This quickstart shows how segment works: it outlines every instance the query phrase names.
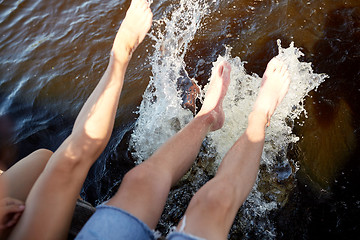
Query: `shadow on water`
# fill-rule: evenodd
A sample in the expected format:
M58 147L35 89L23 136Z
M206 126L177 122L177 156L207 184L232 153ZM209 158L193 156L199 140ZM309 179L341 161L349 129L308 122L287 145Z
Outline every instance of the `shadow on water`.
M359 153L360 154L359 136L360 118L359 114L360 80L360 8L341 8L328 13L326 20L324 37L317 42L314 46L313 56L306 60L313 62L315 72L325 72L330 76L319 88L317 92L312 92L312 97L307 99L306 106L308 117L301 126L296 127L295 131L302 138L296 145L291 157L298 159L301 167L297 175L297 186L292 193L286 206L276 214L275 218L280 239L358 239L360 231L360 190L358 186L360 171Z

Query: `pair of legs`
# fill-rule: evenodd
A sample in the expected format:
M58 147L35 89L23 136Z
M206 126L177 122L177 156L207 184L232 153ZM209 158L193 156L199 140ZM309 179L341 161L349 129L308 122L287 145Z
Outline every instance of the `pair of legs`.
M245 132L232 147L224 158L215 177L203 186L192 199L185 213L186 222L179 223L178 229L183 226L182 230L189 234L208 239L225 239L229 231L238 210L247 197L256 179L265 137L265 128L276 108L286 94L290 82L285 64L276 59L271 59L264 74L260 91L252 112L249 116L248 126ZM225 118L222 108L222 102L229 86L231 66L226 62L222 62L213 71L209 89L205 97L204 103L199 113L188 125L169 140L147 160L127 173L117 193L107 204L124 210L141 220L151 228L155 228L163 210L170 189L190 168L198 153L203 140L207 133L221 128Z
M14 193L8 192L2 195L8 195L25 200L25 209L9 237L11 239L66 239L77 199L84 181L90 168L104 149L112 132L118 103L124 80L124 75L133 52L146 35L152 24L152 14L148 3L144 0L133 0L125 18L115 38L108 66L102 78L82 108L76 120L71 134L54 153L41 151L41 156L47 155L48 159L42 161L32 161L28 158L21 161L21 164L32 165L33 162L40 163L31 181L17 181L24 172L34 168L34 166L24 167L17 165L7 171L0 179L1 183L7 182L9 191L18 187L23 190ZM38 158L37 152L32 157Z

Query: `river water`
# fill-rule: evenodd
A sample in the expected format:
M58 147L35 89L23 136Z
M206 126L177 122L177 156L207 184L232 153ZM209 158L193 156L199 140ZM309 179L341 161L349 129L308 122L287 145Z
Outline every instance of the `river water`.
M288 62L292 80L288 95L273 117L266 139L259 176L252 192L239 213L230 232L229 239L315 239L319 238L356 239L360 230L360 191L357 185L360 168L358 145L360 121L358 100L360 96L360 2L356 0L241 0L217 1L195 0L153 1L154 25L149 35L135 53L129 66L112 137L108 146L90 171L81 194L83 198L96 205L111 197L116 191L126 171L145 160L164 141L192 119L194 112L184 108L183 98L188 95L189 86L196 82L204 93L213 66L225 58L232 64L231 86L224 102L226 121L222 130L209 135L206 139L192 169L172 190L157 229L164 234L181 218L193 193L213 176L225 153L246 127L246 119L256 95L266 63L276 54ZM54 151L70 132L77 114L105 70L113 39L131 1L99 0L78 1L4 0L0 2L0 115L11 119L14 129L13 142L17 148L17 160L42 146ZM201 104L201 93L196 103L197 110Z

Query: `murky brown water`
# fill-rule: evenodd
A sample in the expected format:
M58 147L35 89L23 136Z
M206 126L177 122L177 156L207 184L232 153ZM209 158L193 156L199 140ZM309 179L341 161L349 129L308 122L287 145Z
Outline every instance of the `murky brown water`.
M315 72L329 74L329 78L306 100L307 118L300 119L294 130L301 138L300 143L289 147L291 157L300 164L296 186L292 191L285 206L272 214L272 219L277 229L277 239L315 239L320 238L355 239L360 230L360 190L357 185L360 171L359 144L360 111L358 101L360 97L360 0L354 0L272 0L254 1L233 0L212 2L209 14L203 18L201 28L196 34L185 57L186 69L191 77L195 77L201 84L205 84L210 74L211 64L224 50L224 45L232 46L232 54L248 62L245 66L248 71L261 75L269 59L277 54L276 39L281 39L285 47L292 41L305 52L304 60L312 63ZM0 115L7 115L13 120L15 128L14 142L18 147L18 159L41 146L54 150L69 133L78 112L105 69L113 38L130 1L105 1L95 0L81 1L1 0L0 5ZM139 105L151 74L150 65L146 57L152 54L151 40L147 38L135 54L128 71L116 121L116 127L108 148L91 171L82 195L92 203L112 195L123 174L134 165L127 149L130 133L137 116L134 112ZM177 1L155 1L152 6L155 20L169 14L175 8ZM229 239L238 239L244 235L259 239L255 233L245 233L234 230ZM99 174L101 167L108 170ZM181 203L185 209L187 199Z

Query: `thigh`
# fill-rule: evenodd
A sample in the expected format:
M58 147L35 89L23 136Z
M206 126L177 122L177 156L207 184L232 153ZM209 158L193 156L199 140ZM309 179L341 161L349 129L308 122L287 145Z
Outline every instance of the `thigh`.
M51 150L41 149L32 153L18 162L2 174L0 178L5 178L7 185L7 191L6 196L18 199L25 202L28 195L32 187L44 169L48 161L52 154Z

